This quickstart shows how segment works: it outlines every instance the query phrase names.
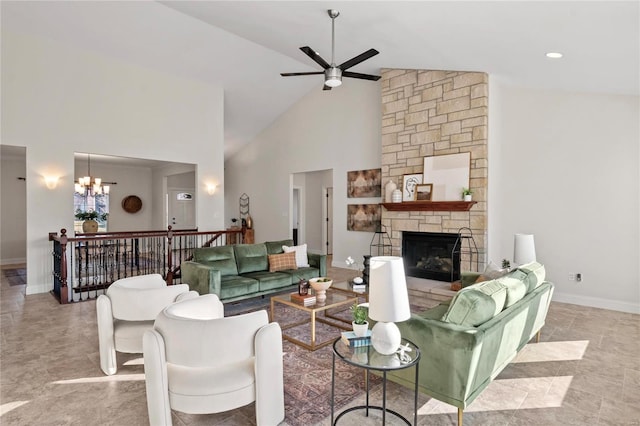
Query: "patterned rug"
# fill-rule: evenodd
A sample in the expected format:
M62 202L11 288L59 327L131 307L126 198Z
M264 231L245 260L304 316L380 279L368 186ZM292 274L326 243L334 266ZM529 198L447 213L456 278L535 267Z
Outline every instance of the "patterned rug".
M333 350L331 344L312 352L286 340L283 340L284 362L285 424L292 426L307 426L319 424L331 414L331 378ZM336 361L336 379L334 407L336 413L340 412L342 407L361 397L364 404L365 384L363 370L349 365L344 362ZM270 297L251 299L241 302L225 304L225 317L262 309L270 310ZM309 317L308 313L276 303L275 318L283 327ZM318 322L316 322L316 341L321 342L335 340L343 330ZM283 330L285 334L310 344L310 323ZM416 300L412 299L412 312L420 312L439 303L435 301ZM338 317L349 320L351 312L347 309L333 314ZM380 383L380 377L370 375L370 387Z
M3 280L6 280L10 286L26 285L26 268L13 268L11 269L2 269Z

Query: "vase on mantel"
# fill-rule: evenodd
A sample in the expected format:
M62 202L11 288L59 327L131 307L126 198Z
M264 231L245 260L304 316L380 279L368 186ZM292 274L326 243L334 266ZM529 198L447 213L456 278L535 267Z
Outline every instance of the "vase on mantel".
M393 198L393 193L397 188L397 187L394 181L390 179L385 186L385 194L384 201L388 203L393 201L392 196Z
M472 200L472 196L471 194L467 194L466 196L465 194L463 200L466 202L471 202Z

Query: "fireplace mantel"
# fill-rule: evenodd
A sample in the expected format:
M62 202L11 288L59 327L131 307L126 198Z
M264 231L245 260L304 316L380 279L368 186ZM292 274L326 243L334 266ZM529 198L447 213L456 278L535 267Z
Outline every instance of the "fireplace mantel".
M469 211L474 204L478 203L475 201L466 202L468 201L407 201L409 202L393 203L380 203L389 211Z

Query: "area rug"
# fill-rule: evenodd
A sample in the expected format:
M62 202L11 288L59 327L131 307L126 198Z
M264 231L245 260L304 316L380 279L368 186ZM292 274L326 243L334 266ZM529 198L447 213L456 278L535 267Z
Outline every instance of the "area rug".
M26 268L13 268L11 269L2 269L3 282L4 281L8 282L10 286L17 286L26 284Z

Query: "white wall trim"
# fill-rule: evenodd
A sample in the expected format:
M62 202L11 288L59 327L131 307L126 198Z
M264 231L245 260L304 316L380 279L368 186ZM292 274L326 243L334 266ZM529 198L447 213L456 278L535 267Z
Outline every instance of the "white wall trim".
M554 292L552 300L556 302L566 303L584 306L589 306L597 308L613 310L636 314L640 314L640 305L616 300L585 296L563 293Z
M11 259L1 259L0 261L0 265L4 266L7 265L14 265L25 264L26 262L26 258L15 258Z

